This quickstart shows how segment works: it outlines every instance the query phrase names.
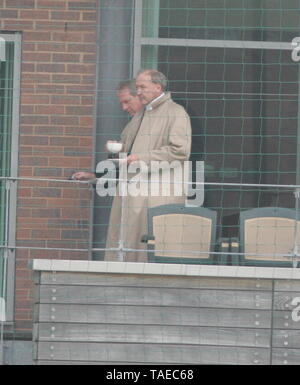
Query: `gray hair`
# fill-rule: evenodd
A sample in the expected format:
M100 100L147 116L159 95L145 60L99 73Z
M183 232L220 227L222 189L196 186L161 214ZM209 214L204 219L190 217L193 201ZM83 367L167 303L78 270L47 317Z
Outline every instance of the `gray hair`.
M150 76L151 80L154 84L160 84L162 88L163 92L164 91L166 90L168 81L166 76L161 72L157 70L153 69L143 69L138 72L137 76L141 74L147 74Z
M122 90L128 89L130 94L133 96L136 96L137 94L135 79L130 79L132 80L126 80L119 83L117 90L117 92L124 91Z

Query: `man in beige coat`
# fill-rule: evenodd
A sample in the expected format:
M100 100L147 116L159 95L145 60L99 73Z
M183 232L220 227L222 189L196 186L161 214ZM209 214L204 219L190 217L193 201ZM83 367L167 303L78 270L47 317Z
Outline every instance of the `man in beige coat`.
M117 90L117 96L122 110L126 112L132 117L143 108L143 104L141 103L140 99L137 95L135 83L135 80L128 80L120 83ZM93 180L96 178L96 172L78 171L72 175L72 179L84 181ZM130 130L130 128L126 129L126 127L123 129L126 131Z
M130 188L130 181L135 179L139 168L140 186L145 182L146 194L133 195L128 192L126 196L115 196L111 212L109 230L107 240L107 248L113 248L114 252L107 250L105 260L112 260L142 262L147 261L147 253L145 245L141 241L142 236L147 233L147 208L172 203L184 203L186 198L183 192L179 196L171 187L169 195L159 194L153 194L150 185L147 181L158 181L159 190L165 185L162 175L162 170L153 171L152 165L156 162L166 162L170 164L175 163L180 166L189 159L191 144L191 130L190 119L183 107L174 102L169 92L165 92L167 80L163 74L155 70L143 70L137 75L136 82L137 94L145 108L136 114L123 131L121 138L123 145L122 152L129 154L125 160L128 168L128 191ZM175 170L171 168L170 175L171 182L175 174Z

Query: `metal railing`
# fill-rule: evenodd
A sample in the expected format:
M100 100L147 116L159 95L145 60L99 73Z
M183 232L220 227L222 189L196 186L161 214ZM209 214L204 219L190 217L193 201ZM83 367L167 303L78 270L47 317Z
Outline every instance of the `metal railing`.
M23 279L18 276L18 272L28 270L27 263L29 259L39 258L70 259L93 259L93 253L109 251L117 253L120 261L126 254L141 251L148 254L159 253L165 250L147 248L143 249L128 247L122 238L124 234L120 231L120 238L118 244L108 249L104 243L100 248L93 238L97 224L94 223L94 210L101 210L106 212L107 221L99 225L102 230L109 226L108 215L111 207L112 199L102 204L95 205L95 198L98 192L94 181L80 181L46 178L0 177L0 187L2 187L1 218L5 220L1 225L1 231L2 237L0 247L1 274L0 329L0 362L3 362L4 352L4 340L5 328L8 320L14 321L14 300L16 296L15 289L16 280ZM295 216L293 220L293 244L288 253L252 253L256 257L265 257L284 258L290 266L296 268L300 259L299 249L300 231L299 201L300 193L300 185L283 185L239 183L193 182L194 188L204 189L207 197L216 192L220 199L215 199L215 204L209 208L218 212L217 231L218 237L232 246L235 241L240 242L240 232L239 213L248 209L261 206L286 207L293 210ZM245 256L245 252L238 248L228 247L226 253L229 263L237 261ZM224 254L224 250L214 248L210 253L217 259ZM128 184L130 180L120 178L119 183ZM120 224L126 225L127 221L120 217ZM193 208L193 200L189 199L189 205ZM103 198L97 197L98 203ZM107 178L108 181L116 180ZM179 263L185 263L179 259Z
M97 193L95 186L96 181L82 181L46 178L4 177L0 177L0 184L5 183L5 202L0 204L4 213L5 223L1 225L5 230L3 239L1 239L0 250L33 250L79 252L88 252L90 258L93 251L106 251L107 247L94 247L92 233L93 227L93 210L111 209L111 201L107 205L94 206L94 198ZM222 217L226 217L226 212L233 213L238 213L246 209L261 206L270 206L269 204L262 205L262 196L272 196L273 203L271 206L277 207L287 207L295 209L295 241L298 228L298 223L300 219L299 208L300 185L280 185L247 183L189 182L196 188L208 188L207 194L213 190L218 192L222 200L225 195L239 196L240 202L236 201L226 207L222 206L221 200L219 206L215 204L212 209L220 212ZM123 242L108 250L115 251L120 251L120 244L122 245L122 251L140 251L140 249L125 247ZM252 199L252 207L250 202L243 203L243 194L260 196ZM32 232L21 232L29 226L37 236L37 229L41 233L41 237L31 238ZM77 242L72 247L58 246L59 243L65 245L72 240ZM42 240L43 229L45 234L48 230L54 235ZM221 220L218 224L220 236L225 225ZM55 239L55 230L64 231L59 239ZM118 179L120 183L127 183L131 180ZM287 199L283 202L281 195L288 195ZM68 210L66 215L56 210ZM298 245L295 244L295 250L298 258ZM127 225L121 217L120 224ZM116 179L106 178L107 181L115 181ZM193 206L192 198L188 204ZM148 182L141 178L140 182ZM108 226L108 221L102 225ZM253 202L258 201L257 206ZM65 239L63 235L68 235Z

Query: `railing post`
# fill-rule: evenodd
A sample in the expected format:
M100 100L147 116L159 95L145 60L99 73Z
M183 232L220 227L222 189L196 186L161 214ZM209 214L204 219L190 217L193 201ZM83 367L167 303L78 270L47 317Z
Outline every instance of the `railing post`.
M300 188L296 188L294 192L295 198L295 213L296 211L295 223L294 242L293 257L292 262L293 260L293 267L297 269L299 254L297 239L298 235L299 219L299 202L300 192Z

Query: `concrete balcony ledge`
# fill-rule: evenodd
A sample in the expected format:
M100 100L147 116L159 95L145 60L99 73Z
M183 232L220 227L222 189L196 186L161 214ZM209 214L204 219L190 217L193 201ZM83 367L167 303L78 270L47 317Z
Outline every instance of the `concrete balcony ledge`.
M197 265L175 264L149 263L119 262L71 260L33 259L30 263L30 268L35 271L77 272L88 273L104 273L127 274L158 275L186 276L205 277L236 278L269 279L283 279L296 280L300 279L300 269L294 268L270 267L227 266L221 265Z

